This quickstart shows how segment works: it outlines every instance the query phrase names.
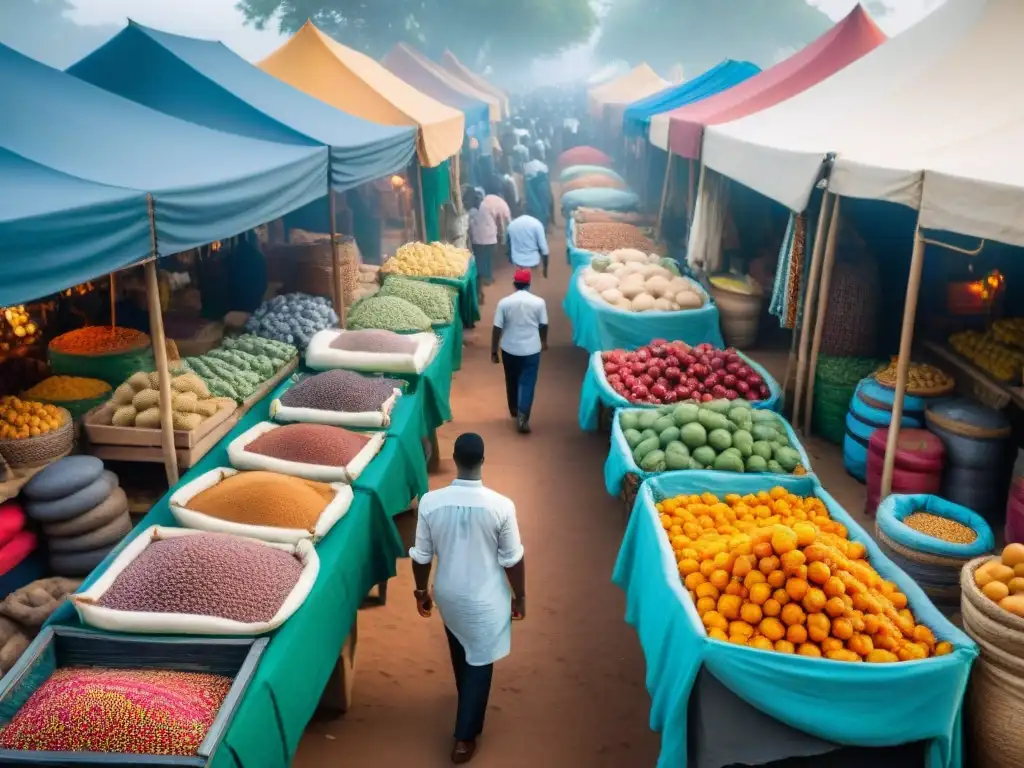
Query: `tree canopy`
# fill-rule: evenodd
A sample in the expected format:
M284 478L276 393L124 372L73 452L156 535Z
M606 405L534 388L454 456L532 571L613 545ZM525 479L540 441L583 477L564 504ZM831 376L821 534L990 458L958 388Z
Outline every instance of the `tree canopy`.
M27 55L55 67L64 68L76 62L117 32L117 28L112 26L79 26L67 16L74 8L70 0L0 0L0 41Z
M249 22L259 28L276 24L282 33L292 34L309 19L324 31L344 44L379 58L395 43L406 42L435 57L448 48L471 66L493 65L496 69L524 65L534 57L557 54L574 45L586 42L597 27L597 15L589 0L379 0L239 0L238 5Z
M725 58L746 59L765 67L775 63L780 53L799 49L826 31L833 24L827 15L803 0L613 0L607 15L603 20L598 52L603 59L623 58L635 63L643 59L662 71L677 63L683 64L688 77L713 66Z

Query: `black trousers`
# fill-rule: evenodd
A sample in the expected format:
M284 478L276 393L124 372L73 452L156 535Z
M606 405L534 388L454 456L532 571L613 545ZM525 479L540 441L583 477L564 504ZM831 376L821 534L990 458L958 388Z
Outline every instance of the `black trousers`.
M528 419L531 413L539 371L540 353L525 356L513 355L502 351L501 355L503 364L508 408L511 415L515 416L521 413Z
M493 673L493 664L482 666L471 666L466 662L465 651L458 639L446 627L446 631L458 695L458 704L454 737L458 741L473 741L479 736L483 729Z

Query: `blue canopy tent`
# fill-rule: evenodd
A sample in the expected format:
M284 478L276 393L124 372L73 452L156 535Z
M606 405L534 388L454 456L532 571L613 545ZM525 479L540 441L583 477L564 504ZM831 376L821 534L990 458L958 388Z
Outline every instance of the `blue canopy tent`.
M632 138L646 137L651 117L706 98L732 87L757 74L762 70L750 62L727 59L693 79L679 85L668 88L630 104L624 112L623 129L625 136Z
M202 40L161 32L130 21L127 27L105 44L68 69L70 75L165 114L225 132L284 144L330 147L331 187L338 193L406 168L415 154L417 131L414 126L391 126L378 124L343 112L299 90L242 59L220 42Z

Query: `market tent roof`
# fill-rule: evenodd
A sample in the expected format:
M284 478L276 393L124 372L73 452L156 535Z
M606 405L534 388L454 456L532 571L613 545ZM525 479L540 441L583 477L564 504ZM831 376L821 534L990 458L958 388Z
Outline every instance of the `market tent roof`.
M669 71L668 78L673 84L678 85L683 83L685 79L684 66L680 63L676 63Z
M861 6L857 5L845 18L812 43L792 56L739 85L704 101L652 118L649 139L657 146L688 158L701 157L701 141L705 127L732 121L765 109L792 97L847 66L885 41L885 35Z
M616 60L606 65L590 76L586 81L586 86L590 88L595 88L608 83L631 70L628 63L623 60Z
M627 136L637 136L646 135L651 120L654 116L707 98L743 82L761 71L758 66L749 62L727 59L693 79L682 84L667 88L643 99L634 102L626 108L623 119L624 131Z
M245 61L221 43L170 34L129 22L128 26L101 47L68 69L68 73L102 88L166 114L229 133L288 144L330 146L332 186L340 192L404 168L415 154L416 136L415 128L381 125L346 114L278 80Z
M370 57L342 45L323 33L308 20L299 31L258 65L260 69L342 111L382 125L415 125L419 127L418 152L421 163L429 167L436 167L461 150L465 129L465 118L462 113L428 96L402 80Z
M440 64L447 71L483 92L488 94L497 99L501 110L501 119L507 119L511 113L508 93L485 78L477 74L463 64L450 50L446 50L442 56Z
M643 63L624 75L610 82L588 91L588 103L591 114L597 117L603 116L605 107L612 105L619 105L623 107L636 100L653 94L670 86L670 82L663 79L647 64Z
M496 123L501 120L501 108L497 98L481 91L450 74L443 68L409 46L399 43L393 47L381 61L390 71L446 104L462 109L467 116L467 123L472 115L475 122ZM482 121L478 116L481 105L486 107ZM416 85L422 80L423 86Z
M26 187L42 191L46 180L54 181L54 200L37 202L38 215L56 220L65 200L77 233L95 229L92 239L99 253L89 257L71 232L53 240L52 267L76 275L69 280L57 280L65 287L84 273L83 257L102 267L93 277L140 260L150 253L148 242L140 251L138 238L120 234L119 222L138 227L120 206L138 207L138 194L151 193L154 199L158 254L167 255L240 233L322 197L327 184L328 153L325 147L291 146L231 135L168 116L115 95L0 45L0 88L4 101L4 117L0 122L0 148L7 153L6 165L13 165L27 180ZM28 200L10 200L24 194L4 176L6 194L0 196L0 205L14 213L0 215L7 224L32 215ZM70 176L82 182L83 194L77 204ZM113 191L96 188L101 185L121 188L124 197ZM25 163L12 162L11 155L21 158Z

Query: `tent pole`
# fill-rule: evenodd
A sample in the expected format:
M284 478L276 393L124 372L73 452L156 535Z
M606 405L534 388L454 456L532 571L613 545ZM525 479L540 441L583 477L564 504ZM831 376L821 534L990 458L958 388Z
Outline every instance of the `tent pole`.
M687 211L686 218L688 226L692 224L695 191L694 166L694 162L693 158L688 158L688 181L687 204Z
M899 356L897 362L896 383L892 411L892 419L888 431L880 494L880 500L885 498L891 493L896 452L911 361L911 353L918 300L923 270L925 243L919 224L915 229L914 240L900 340Z
M340 327L344 329L346 322L346 310L343 289L342 269L336 222L336 199L334 190L330 189L328 194L329 200L330 233L334 303L335 310L339 318Z
M807 365L807 359L811 336L812 320L817 299L825 242L829 233L831 195L826 189L821 200L817 226L801 321L798 328L794 329L794 340L799 339L796 351L796 363L793 405L791 415L793 425L798 424ZM789 378L789 366L787 366L787 385Z
M424 189L423 166L418 163L418 196L420 233L421 241L426 243L428 239L425 212Z
M176 450L174 440L170 376L166 342L161 310L157 268L158 250L154 200L151 194L147 194L147 200L151 231L151 259L144 265L150 328L151 342L156 364L158 379L161 437L165 470L169 486L173 487L179 481L179 474Z
M109 277L110 319L111 328L116 328L117 324L116 311L116 280L115 273L111 273Z
M833 271L838 234L840 226L840 198L837 194L834 204L825 249L817 313L807 376L807 393L805 401L805 435L811 435L814 386L817 366L827 314L831 279Z
M661 197L660 205L658 213L655 232L658 237L661 236L664 213L669 193L670 180L672 175L674 156L670 151L668 155L668 159Z

